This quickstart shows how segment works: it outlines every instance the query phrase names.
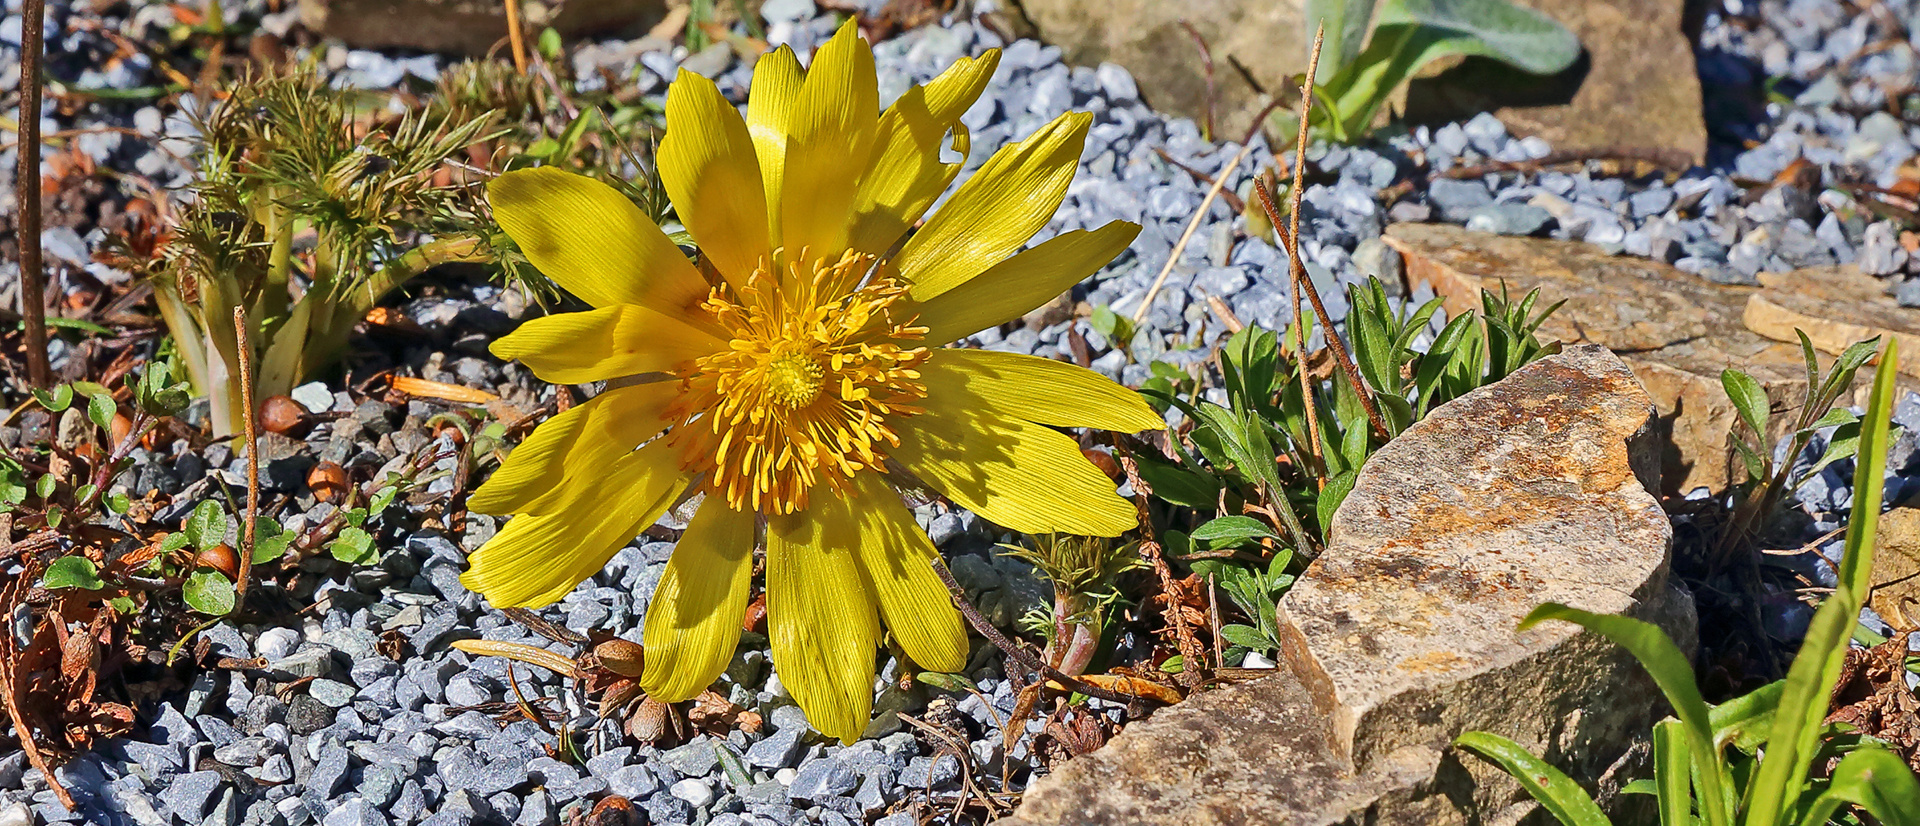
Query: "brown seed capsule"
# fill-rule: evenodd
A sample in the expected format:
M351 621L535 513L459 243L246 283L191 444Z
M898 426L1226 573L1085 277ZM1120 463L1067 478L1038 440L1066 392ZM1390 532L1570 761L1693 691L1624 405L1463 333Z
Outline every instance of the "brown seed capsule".
M307 476L307 485L319 502L332 503L344 499L350 487L350 481L346 471L341 465L328 461L323 461L314 466Z
M668 732L672 710L668 705L648 696L634 708L627 722L627 730L629 735L642 742L652 742L663 738Z
M1098 469L1117 482L1122 478L1123 474L1121 469L1112 455L1105 451L1089 448L1082 451L1088 460Z
M196 567L212 569L224 575L230 580L237 580L239 563L237 554L229 545L218 544L200 551L195 558Z
M766 598L764 592L756 595L746 608L743 617L742 626L743 630L751 632L762 632L766 615Z
M132 430L132 422L127 416L117 410L110 424L110 446L116 448L125 440Z
M643 667L643 646L624 639L614 638L598 644L593 650L601 665L610 671L627 677L637 677L641 675Z
M306 423L308 414L303 406L288 396L281 395L267 397L261 404L259 421L262 428L270 432L281 434L288 434Z

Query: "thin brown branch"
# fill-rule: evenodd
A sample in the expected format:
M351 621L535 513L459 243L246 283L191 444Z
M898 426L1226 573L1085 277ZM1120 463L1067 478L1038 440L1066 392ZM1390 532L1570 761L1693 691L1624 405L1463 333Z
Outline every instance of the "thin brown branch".
M1198 48L1204 74L1206 90L1204 118L1205 138L1211 142L1215 133L1217 98L1214 64L1209 45L1201 34L1186 19L1180 19L1179 24L1194 42Z
M517 72L524 75L528 66L528 59L521 25L519 0L503 0L511 50Z
M23 4L18 167L16 177L16 187L21 298L29 382L36 387L49 389L52 379L47 346L45 283L41 245L40 67L43 49L44 0L26 0Z
M254 376L246 310L242 307L235 307L233 316L240 366L239 378L244 409L244 427L248 464L246 517L243 528L244 546L241 550L235 587L234 611L241 611L250 582L257 537L260 486L259 481L260 466L258 452L257 411L254 395Z
M1010 640L979 613L966 598L964 590L941 560L937 558L930 561L931 567L948 589L953 603L973 628L991 643L1023 666L1080 694L1126 705L1130 710L1143 698L1105 690L1066 674L1046 664L1024 648Z
M1308 124L1313 98L1314 75L1324 39L1324 25L1317 28L1309 67L1301 88L1300 128L1296 143L1292 181L1290 226L1286 244L1295 291L1296 327L1302 360L1306 349L1304 329L1299 325L1303 319L1296 302L1303 291L1307 297L1324 332L1328 349L1333 352L1337 365L1351 384L1373 428L1382 440L1390 438L1391 434L1343 342L1338 334L1319 294L1305 270L1299 228ZM1255 187L1271 223L1277 228L1281 223L1270 196L1256 179ZM1313 405L1312 393L1305 393L1305 402L1310 411ZM1316 438L1313 445L1317 454L1320 441Z

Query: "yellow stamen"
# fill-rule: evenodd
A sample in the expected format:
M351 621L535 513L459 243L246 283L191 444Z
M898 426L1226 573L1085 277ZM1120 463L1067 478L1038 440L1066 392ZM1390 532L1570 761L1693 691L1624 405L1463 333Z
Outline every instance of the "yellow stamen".
M836 261L808 261L803 251L799 263L761 264L737 295L727 286L716 287L702 306L729 339L728 348L699 359L678 374L684 391L667 414L678 425L667 436L681 451L683 468L705 474L707 490L738 509L785 515L805 507L810 489L817 483L842 489L855 472L880 466L886 448L899 444L891 421L920 411L913 404L926 395L916 369L929 355L919 343L926 330L914 324L904 286L884 276L858 287L873 266L873 257L849 251Z

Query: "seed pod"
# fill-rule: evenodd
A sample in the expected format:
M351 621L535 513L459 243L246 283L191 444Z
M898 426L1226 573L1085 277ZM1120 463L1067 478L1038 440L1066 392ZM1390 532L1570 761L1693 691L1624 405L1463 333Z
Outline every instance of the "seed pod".
M346 471L341 465L326 460L315 465L307 476L307 485L319 502L332 503L345 499L350 487L350 481Z
M285 435L298 428L306 422L308 414L304 407L288 396L281 395L267 397L261 404L259 421L262 428L270 432Z
M642 696L642 688L637 679L623 679L608 686L602 694L597 713L603 718L610 717Z
M1091 448L1082 450L1084 456L1098 469L1116 482L1123 478L1123 473L1114 457L1108 452Z
M640 645L624 639L614 638L598 644L593 650L601 665L610 671L628 677L638 677L642 673L644 649Z
M132 430L132 422L127 416L117 410L110 424L110 446L116 448L125 440Z
M764 592L756 595L746 608L743 616L742 627L744 631L753 632L762 632L766 616L766 598Z
M230 580L237 581L239 562L236 552L227 544L217 544L200 551L195 558L196 567L207 568L221 573Z
M662 738L668 733L669 721L672 710L668 705L648 696L633 711L627 720L627 731L629 735L642 742L653 742Z

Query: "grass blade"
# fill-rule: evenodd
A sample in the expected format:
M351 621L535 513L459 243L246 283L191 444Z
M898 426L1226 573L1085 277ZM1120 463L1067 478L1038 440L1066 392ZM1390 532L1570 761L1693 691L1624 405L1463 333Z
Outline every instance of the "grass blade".
M1744 823L1750 826L1773 826L1787 821L1794 803L1803 792L1816 751L1828 703L1868 590L1875 536L1882 503L1889 423L1897 364L1897 346L1890 341L1878 368L1867 413L1863 419L1854 480L1854 499L1836 589L1818 609L1789 671L1753 793L1753 804Z
M1691 774L1690 770L1691 756L1687 744L1684 726L1678 720L1663 720L1655 725L1653 733L1653 747L1658 806L1661 826L1691 826Z
M1602 635L1629 651L1650 674L1675 711L1684 730L1695 765L1702 817L1709 826L1728 826L1732 822L1726 795L1728 784L1726 767L1713 743L1709 710L1697 687L1694 674L1686 657L1660 628L1649 623L1620 616L1596 614L1549 602L1537 608L1522 621L1519 629L1524 630L1545 619L1556 619L1575 623Z
M1881 748L1864 748L1848 754L1834 770L1829 788L1813 803L1808 814L1801 822L1805 826L1825 825L1842 805L1850 803L1864 809L1884 826L1920 826L1920 785L1910 768L1891 752Z
M1556 768L1537 757L1513 741L1487 732L1468 731L1454 740L1453 745L1467 750L1497 765L1520 783L1525 790L1561 823L1570 826L1611 826L1611 822L1582 788Z

